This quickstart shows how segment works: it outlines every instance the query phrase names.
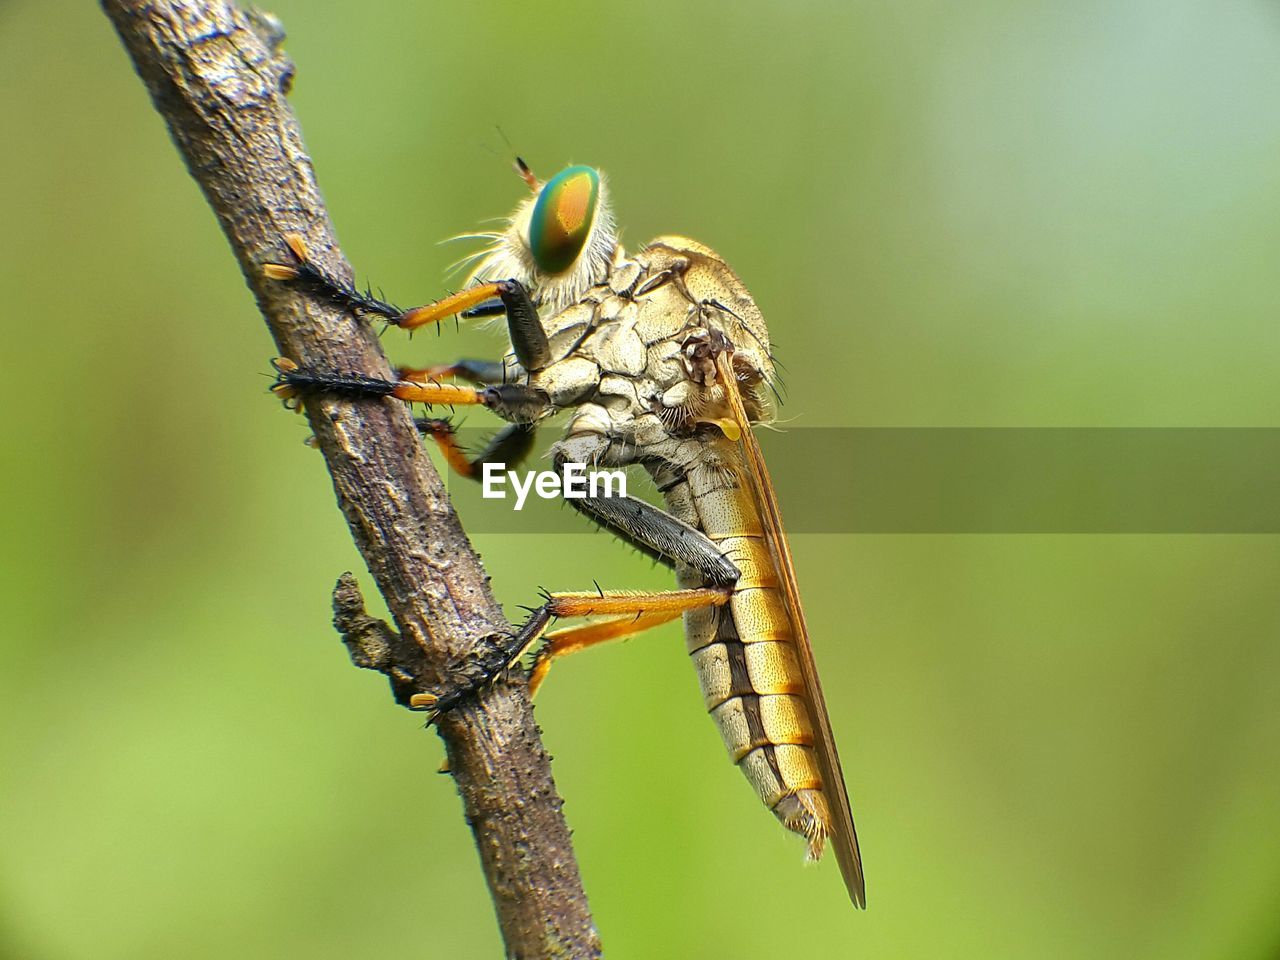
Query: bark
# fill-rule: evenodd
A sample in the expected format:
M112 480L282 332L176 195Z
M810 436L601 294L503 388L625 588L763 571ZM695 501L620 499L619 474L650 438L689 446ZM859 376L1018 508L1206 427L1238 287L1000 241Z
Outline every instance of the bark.
M390 377L390 369L373 332L342 309L262 277L261 263L289 260L281 236L292 231L305 237L314 258L337 277L352 278L338 245L287 97L294 67L278 48L284 34L273 19L215 0L101 0L175 142L217 217L281 354L312 369ZM388 673L398 702L415 692L439 690L487 639L511 631L418 436L406 405L388 400L354 402L334 399L309 402L306 410L350 529L396 623L397 631L366 616L354 579L344 575L335 594L336 619L356 663ZM598 957L600 950L549 765L531 713L523 676L499 681L437 722L511 957Z

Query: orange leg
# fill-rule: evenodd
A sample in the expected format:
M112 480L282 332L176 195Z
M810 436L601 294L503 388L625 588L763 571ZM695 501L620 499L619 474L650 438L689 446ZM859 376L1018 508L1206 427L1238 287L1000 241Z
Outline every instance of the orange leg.
M546 605L551 618L584 617L614 614L644 615L648 613L669 612L674 616L688 610L721 605L728 601L732 591L728 588L693 588L680 590L649 592L637 591L566 592L549 595Z
M317 374L301 368L289 358L278 358L272 362L279 376L271 391L285 401L299 400L313 394L353 397L378 397L393 396L406 401L448 406L471 405L492 405L487 391L455 384L424 383L402 380L388 380L356 374Z
M472 287L454 294L432 304L421 306L404 312L395 323L405 329L414 329L429 323L437 323L487 301L498 298L501 292L499 283L487 283Z
M536 432L534 425L520 423L510 424L491 438L485 448L474 457L469 457L458 442L453 425L446 419L420 418L415 421L420 432L434 441L452 470L461 476L471 479L479 479L482 465L490 462L513 465L525 459L533 448Z
M531 425L548 411L547 395L542 391L524 384L511 383L478 388L449 383L422 383L406 380L392 380L358 374L322 373L303 368L289 358L277 358L273 363L278 375L271 391L291 406L301 406L310 396L332 396L354 399L393 397L412 403L452 406L482 405L513 423Z
M609 640L622 638L674 619L687 610L726 604L732 595L731 588L725 587L652 592L582 592L549 594L544 604L536 610L512 639L509 663L513 663L533 644L542 638L551 620L556 618L613 615L608 621L557 631L547 637L547 647L539 653L530 684L532 691L542 684L552 660ZM458 690L444 696L420 693L410 697L410 706L438 711L450 708L470 691Z
M428 323L437 322L500 296L500 285L496 283L483 284L455 294L435 303L403 311L368 294L360 294L354 287L331 276L312 259L306 241L300 234L291 233L284 236L285 243L298 261L294 264L268 263L262 265L263 274L270 279L280 281L303 281L322 289L333 298L346 303L357 311L378 315L406 329L413 329Z
M475 388L454 384L429 383L425 384L409 381L400 381L394 385L390 395L409 402L418 402L434 405L458 406L463 405L485 405L484 392Z
M615 618L595 623L583 624L554 631L545 635L543 648L539 652L530 675L529 686L530 695L535 696L555 660L608 641L624 639L673 620L680 616L680 611L662 611L655 613Z
M396 372L399 379L420 382L430 382L458 378L477 385L501 384L507 381L511 372L507 366L500 362L469 360L460 360L450 364L438 364L420 368L399 366Z
M499 301L506 316L512 347L517 359L526 370L539 370L551 361L548 342L529 291L518 281L511 279L482 284L461 291L432 304L404 310L373 296L371 292L361 293L349 282L334 276L311 257L307 244L301 234L291 233L284 236L284 241L295 259L294 263L266 263L262 265L263 275L271 280L304 284L316 292L360 314L376 316L405 329L413 329L457 315L488 314L487 306L493 301Z

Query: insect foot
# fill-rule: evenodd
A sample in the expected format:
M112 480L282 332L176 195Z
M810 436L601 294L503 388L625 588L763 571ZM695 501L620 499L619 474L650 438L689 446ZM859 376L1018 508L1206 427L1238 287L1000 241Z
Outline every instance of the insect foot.
M505 634L493 634L483 637L468 654L446 669L445 684L426 693L422 688L432 685L424 678L435 675L417 642L401 635L383 621L369 615L357 581L349 571L338 579L333 595L334 626L341 635L354 663L360 667L383 673L390 681L396 701L402 705L429 712L429 725L439 715L455 707L501 674L520 651L511 652L517 637Z
M287 358L277 358L271 362L278 375L271 388L272 393L286 402L296 401L308 395L323 394L351 399L388 396L394 393L398 385L396 381L391 381L360 374L335 374L319 373L299 367L297 363Z
M431 692L417 692L408 697L407 704L410 708L428 712L427 725L431 725L442 714L454 709L487 685L497 680L520 655L526 645L520 639L518 634L489 634L484 637L464 656L447 667L444 684Z

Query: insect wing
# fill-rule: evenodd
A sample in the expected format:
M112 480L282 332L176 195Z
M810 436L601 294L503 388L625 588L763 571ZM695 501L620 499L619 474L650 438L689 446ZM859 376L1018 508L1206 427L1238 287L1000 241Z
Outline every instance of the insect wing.
M745 411L730 353L726 350L716 357L717 379L724 386L732 415L740 427L740 441L745 451L750 482L757 502L795 636L795 645L804 683L806 704L813 722L816 751L824 788L833 818L831 840L849 895L858 907L865 908L865 886L858 844L846 787L798 593L789 545L784 532L777 500L758 444Z

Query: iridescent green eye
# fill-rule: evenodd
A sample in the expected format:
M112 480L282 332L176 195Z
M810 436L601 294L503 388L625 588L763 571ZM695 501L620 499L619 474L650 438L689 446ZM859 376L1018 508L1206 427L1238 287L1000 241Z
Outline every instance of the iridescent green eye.
M543 186L534 207L530 224L530 248L539 271L546 274L558 274L568 269L578 257L591 231L599 192L599 175L594 169L584 166L572 166L562 171Z

